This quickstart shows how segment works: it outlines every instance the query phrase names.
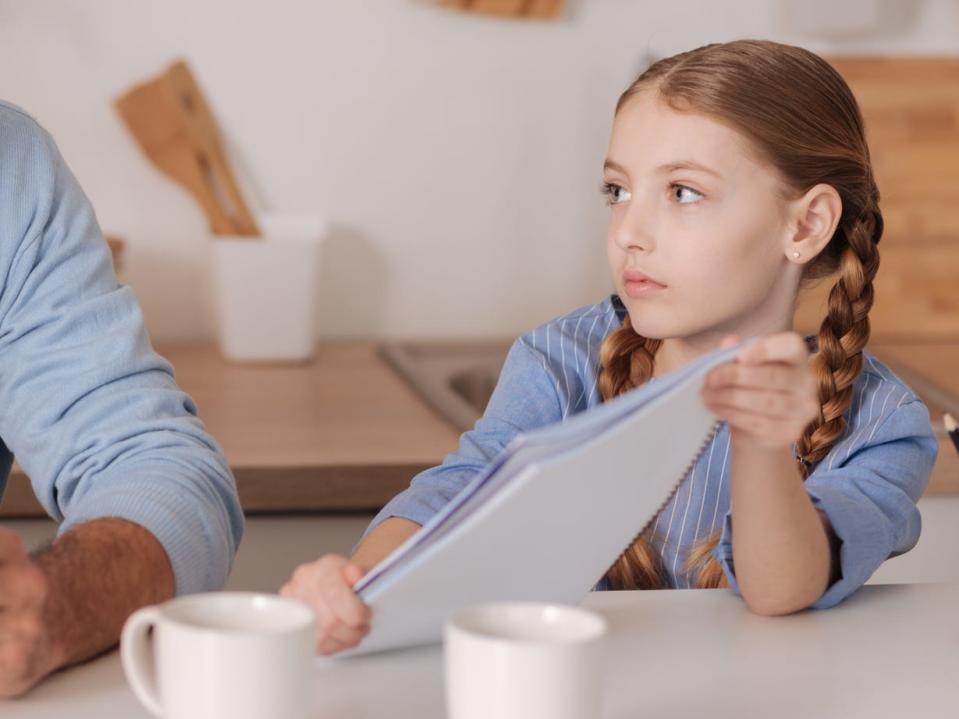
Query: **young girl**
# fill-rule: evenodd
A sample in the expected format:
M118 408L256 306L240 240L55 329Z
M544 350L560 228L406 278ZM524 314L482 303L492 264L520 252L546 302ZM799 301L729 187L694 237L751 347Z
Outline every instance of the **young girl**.
M741 41L707 46L656 62L625 91L616 108L602 187L610 206L607 251L617 294L537 328L514 343L486 412L442 465L422 473L377 515L351 559L330 555L298 568L281 592L310 602L318 616L317 651L328 655L359 643L369 629L370 611L350 589L361 576L433 516L519 433L557 422L676 369L720 345L750 335L761 339L706 377L702 399L724 424L654 525L613 564L598 589L730 586L757 613L775 615L835 605L860 587L885 559L913 548L921 530L916 503L927 483L937 450L925 406L885 366L865 351L883 225L860 112L847 84L829 64L807 50L763 41ZM835 280L818 334L805 340L791 330L798 289L803 283L828 276ZM642 481L646 457L636 456L635 481Z

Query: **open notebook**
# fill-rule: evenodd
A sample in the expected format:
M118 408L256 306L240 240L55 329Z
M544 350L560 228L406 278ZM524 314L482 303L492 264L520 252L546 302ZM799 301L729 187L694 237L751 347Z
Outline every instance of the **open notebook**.
M527 600L572 603L580 601L668 502L716 431L717 421L699 399L704 377L712 368L731 359L747 342L710 353L681 369L561 423L519 436L436 516L361 579L354 589L373 610L371 632L359 646L338 656L346 656L441 641L444 618L457 607L490 601Z

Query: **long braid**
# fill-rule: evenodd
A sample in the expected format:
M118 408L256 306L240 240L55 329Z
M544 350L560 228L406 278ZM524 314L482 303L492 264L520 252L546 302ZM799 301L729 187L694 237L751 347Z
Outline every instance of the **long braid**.
M808 475L815 464L825 457L846 430L845 413L851 404L854 383L863 365L862 353L870 336L869 312L874 299L873 280L878 270L880 259L877 244L883 232L883 220L877 204L873 203L853 221L846 232L846 244L840 256L840 276L829 294L827 315L819 329L819 350L813 361L817 374L821 414L806 429L797 443L797 451L801 458L804 477Z

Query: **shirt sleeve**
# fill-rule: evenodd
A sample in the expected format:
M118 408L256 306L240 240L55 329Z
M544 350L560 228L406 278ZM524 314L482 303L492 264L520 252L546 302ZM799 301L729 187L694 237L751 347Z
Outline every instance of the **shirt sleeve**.
M446 457L441 465L427 470L414 477L409 487L391 500L374 518L363 536L390 517L401 517L422 525L438 512L494 459L517 434L560 421L563 415L555 381L542 354L525 337L517 340L511 347L486 410L473 429L461 435L458 449Z
M82 522L113 516L139 524L156 536L169 556L179 594L223 587L242 533L243 519L232 475L220 447L205 431L192 400L176 386L171 365L153 351L133 291L116 283L109 252L90 205L48 134L26 115L0 105L0 270L4 279L0 295L0 435L31 480L37 498L63 532Z
M895 409L870 430L870 436L859 444L845 460L828 469L823 461L805 482L805 487L815 506L826 515L839 541L839 576L813 605L813 609L824 609L836 605L859 589L885 560L910 550L918 542L922 522L917 503L928 483L938 450L925 405L914 397ZM740 592L735 576L732 548L732 513L727 513L715 555L723 565L730 586L736 593Z

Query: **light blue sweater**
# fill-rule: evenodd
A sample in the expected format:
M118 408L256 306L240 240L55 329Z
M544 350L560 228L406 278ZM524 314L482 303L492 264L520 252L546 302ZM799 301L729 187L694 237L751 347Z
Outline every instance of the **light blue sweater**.
M924 404L888 368L867 352L863 370L855 382L853 402L846 413L847 431L805 481L805 488L815 505L827 515L840 541L840 579L831 585L814 606L820 608L830 607L857 590L885 559L913 548L920 534L920 517L916 504L928 482L938 449ZM408 489L395 497L373 520L370 529L392 515L424 524L490 462L517 434L563 420L598 404L597 376L599 348L604 338L621 324L626 309L614 295L597 304L576 310L528 333L514 342L488 407L474 429L462 435L459 449L445 458L443 463L416 476ZM733 525L730 504L730 441L728 427L724 424L654 523L654 545L661 555L672 587L687 588L692 582L683 566L690 546L718 531L721 537L715 552L734 591L738 591L732 549ZM642 482L642 464L655 458L637 457L635 479ZM637 507L637 531L646 520L645 507ZM605 579L596 588L607 588Z
M117 283L108 250L90 205L47 132L21 110L0 101L0 423L0 495L5 487L14 453L45 510L61 524L60 532L87 520L116 516L140 524L157 537L170 557L179 594L223 587L243 531L243 518L230 469L218 444L205 432L193 401L175 385L172 366L152 350L133 290Z

